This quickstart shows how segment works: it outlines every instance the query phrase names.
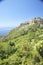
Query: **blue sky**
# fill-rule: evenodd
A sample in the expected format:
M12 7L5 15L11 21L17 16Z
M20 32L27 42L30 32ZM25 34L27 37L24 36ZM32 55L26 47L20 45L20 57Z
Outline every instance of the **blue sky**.
M33 18L36 17L42 17L43 19L43 3L38 0L5 0L1 2L0 5L0 28L3 27L15 27L19 25L20 23Z

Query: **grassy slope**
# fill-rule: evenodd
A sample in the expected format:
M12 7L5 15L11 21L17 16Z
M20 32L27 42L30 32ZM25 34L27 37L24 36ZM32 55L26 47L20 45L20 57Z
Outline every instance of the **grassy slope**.
M3 36L0 40L1 40L0 45L0 65L43 65L43 25L42 27L38 24L35 24L31 25L30 26L28 25L20 26L17 28L11 31L7 36Z

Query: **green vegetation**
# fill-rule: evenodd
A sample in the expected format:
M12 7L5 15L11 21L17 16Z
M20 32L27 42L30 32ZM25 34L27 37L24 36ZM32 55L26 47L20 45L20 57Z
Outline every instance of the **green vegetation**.
M43 25L35 23L35 24L30 25L26 24L27 25L21 25L15 29L14 29L10 32L8 33L10 34L0 37L0 65L43 65Z

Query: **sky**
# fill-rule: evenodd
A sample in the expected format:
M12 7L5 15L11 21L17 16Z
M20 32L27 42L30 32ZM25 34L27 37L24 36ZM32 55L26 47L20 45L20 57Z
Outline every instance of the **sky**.
M43 19L43 0L42 1L42 2L38 0L2 0L4 1L0 2L0 28L5 27L16 27L21 23L25 21L29 20L35 17L42 17Z

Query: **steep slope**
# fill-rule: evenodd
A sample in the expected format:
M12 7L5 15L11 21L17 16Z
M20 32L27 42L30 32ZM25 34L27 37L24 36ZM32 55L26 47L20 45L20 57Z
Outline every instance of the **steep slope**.
M23 23L18 27L10 31L8 35L2 36L0 39L0 65L43 65L43 18L42 20L39 16L38 18L35 18L29 21L27 21L24 23Z
M20 26L10 31L8 35L3 36L1 39L4 41L6 40L7 42L7 40L15 38L27 33L28 29L29 31L31 26L35 24L35 25L37 29L37 25L40 25L41 28L43 25L43 19L39 18L41 17L37 17L33 19L25 22L26 23L21 23ZM33 27L34 27L35 26L33 26Z

